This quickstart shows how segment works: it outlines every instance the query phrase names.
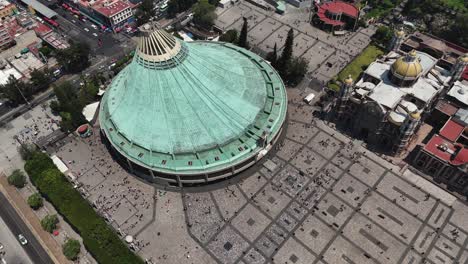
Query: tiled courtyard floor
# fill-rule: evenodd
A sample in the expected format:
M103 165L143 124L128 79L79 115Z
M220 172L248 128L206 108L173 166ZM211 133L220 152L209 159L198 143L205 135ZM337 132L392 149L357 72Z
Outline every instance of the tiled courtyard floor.
M130 175L113 161L100 141L98 132L86 140L71 138L57 152L81 183L88 199L96 205L98 211L109 217L109 221L123 236L129 234L137 238L136 251L144 258L159 263L333 263L468 263L468 207L460 200L408 171L404 172L362 148L360 142L352 141L311 116L312 108L300 102L303 93L294 89L289 89L289 118L284 140L261 162L268 162L269 166L257 165L239 177L217 185L173 191L143 182Z

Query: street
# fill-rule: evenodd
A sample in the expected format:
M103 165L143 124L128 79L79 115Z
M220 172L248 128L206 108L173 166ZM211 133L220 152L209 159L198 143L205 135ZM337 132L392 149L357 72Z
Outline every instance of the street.
M4 193L0 193L0 204L2 205L0 211L0 216L6 224L16 238L20 234L24 235L29 242L23 247L30 258L36 264L46 264L53 263L52 261L30 230L25 224L3 194Z

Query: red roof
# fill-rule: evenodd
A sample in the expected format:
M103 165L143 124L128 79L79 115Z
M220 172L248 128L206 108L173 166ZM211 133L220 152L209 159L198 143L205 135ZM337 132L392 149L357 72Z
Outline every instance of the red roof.
M86 124L82 124L84 125L79 126L77 130L79 132L77 133L83 134L87 132L88 130L88 125Z
M456 142L461 133L464 131L465 127L455 122L451 119L450 118L442 128L439 133L440 135L449 140L453 142Z
M468 163L468 149L466 148L464 148L460 150L454 159L454 163L456 162L458 164L464 164Z
M457 144L456 145L449 141L438 135L434 135L428 143L424 146L424 150L429 153L453 165L460 165L464 164L468 162L468 149L464 148Z
M343 22L338 20L334 20L328 17L327 18L327 14L336 14L334 15L342 14L355 18L357 18L359 13L359 9L355 6L349 3L339 1L335 1L333 2L324 3L319 5L318 4L318 9L316 14L317 14L320 19L321 20L325 23L333 25L342 25L345 23Z
M52 29L42 23L38 22L37 21L37 25L34 29L34 31L35 31L37 35L41 36L45 35L50 32L52 31Z
M110 17L114 15L119 13L124 10L131 7L128 3L118 0L112 2L104 0L103 1L99 1L92 5L93 9L97 11L107 17Z

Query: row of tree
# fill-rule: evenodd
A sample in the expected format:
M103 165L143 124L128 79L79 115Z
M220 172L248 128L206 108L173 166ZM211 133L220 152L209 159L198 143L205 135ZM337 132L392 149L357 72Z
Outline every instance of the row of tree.
M67 239L62 248L64 255L70 260L75 260L77 259L81 249L81 246L78 240L72 239ZM23 188L27 182L26 177L23 171L16 169L12 173L7 179L9 184L14 186L18 188ZM52 215L46 215L40 222L43 229L50 233L51 233L57 229L57 224L60 222L56 214ZM42 196L38 193L34 193L28 197L27 202L30 207L34 210L40 209L43 205L43 200Z
M24 81L16 78L12 75L10 75L6 83L0 86L0 97L8 100L11 106L16 106L28 102L32 97L36 93L43 90L48 87L53 78L52 72L46 68L42 70L35 69L30 73L31 77L29 82Z
M292 28L291 28L288 33L281 55L278 57L277 44L274 45L273 51L267 54L266 58L277 71L285 82L290 85L293 86L297 85L303 78L307 72L308 68L308 61L303 58L293 56L294 32ZM220 36L220 41L228 42L236 44L241 47L248 49L250 49L247 36L248 32L248 22L246 18L244 18L244 22L240 34L234 29L229 30Z
M275 42L273 51L268 54L266 59L271 62L272 66L275 68L286 83L292 86L294 86L300 83L307 72L308 68L308 61L301 57L293 57L294 32L292 27L288 32L282 52L280 56L277 55L277 46Z
M91 206L71 184L61 172L56 167L48 155L39 151L35 151L26 162L24 167L31 181L39 191L54 207L57 211L80 235L86 248L98 263L107 264L135 264L144 263L142 259L134 254L124 245L115 232L95 211ZM68 242L63 245L63 251L66 257L72 258L80 244L75 242ZM54 217L48 217L47 221L44 221L44 225L47 230L53 230L56 223Z

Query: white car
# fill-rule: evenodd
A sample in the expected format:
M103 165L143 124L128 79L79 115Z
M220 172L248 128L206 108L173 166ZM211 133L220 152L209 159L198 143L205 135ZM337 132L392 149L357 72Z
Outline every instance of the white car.
M71 22L76 23L76 21L72 19Z
M98 37L98 34L96 33L91 34L96 37Z
M25 239L24 235L20 234L18 235L18 239L20 242L22 246L23 244L23 246L27 244L28 242L26 238Z
M0 245L0 251L4 249L4 246L1 242Z
M92 27L97 30L98 29L96 25L95 24L91 24L91 28Z
M84 31L89 32L89 29L88 28L84 28Z

